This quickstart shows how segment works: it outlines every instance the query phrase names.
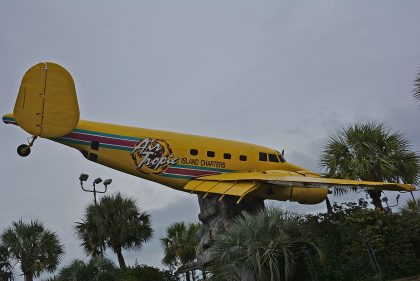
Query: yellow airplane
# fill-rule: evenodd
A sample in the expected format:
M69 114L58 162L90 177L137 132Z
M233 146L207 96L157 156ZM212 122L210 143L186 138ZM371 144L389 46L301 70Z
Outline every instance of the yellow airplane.
M205 195L214 194L220 195L220 200L227 195L236 197L238 203L248 196L284 201L294 201L304 204L316 204L322 202L327 196L329 188L337 186L355 188L401 191L414 191L414 187L408 184L360 181L326 178L286 161L282 153L267 147L235 141L163 131L88 121L79 119L79 110L74 82L68 71L54 63L48 62L35 65L26 72L22 80L13 113L4 115L3 119L4 123L17 125L33 136L29 144L20 145L17 151L20 156L27 156L37 137L46 138L79 150L86 159L138 177L159 183L178 190Z

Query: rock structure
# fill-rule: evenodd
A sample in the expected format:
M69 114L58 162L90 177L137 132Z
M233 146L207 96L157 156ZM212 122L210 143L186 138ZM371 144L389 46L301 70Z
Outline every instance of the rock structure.
M220 196L214 195L210 195L205 198L198 194L198 198L200 209L200 213L198 217L203 226L199 235L199 244L197 250L197 263L203 266L209 261L210 255L209 249L211 245L211 242L217 232L218 231L230 225L235 217L241 214L242 211L253 212L258 210L264 208L264 200L257 198L247 198L237 205L238 197L226 196L220 201L219 200Z

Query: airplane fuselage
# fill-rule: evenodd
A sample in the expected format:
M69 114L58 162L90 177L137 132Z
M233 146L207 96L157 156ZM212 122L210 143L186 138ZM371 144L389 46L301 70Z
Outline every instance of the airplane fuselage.
M322 178L319 174L309 171L285 161L282 154L273 149L248 143L193 135L80 120L80 114L74 82L69 72L60 65L50 62L44 62L32 66L22 78L13 113L3 116L3 121L8 124L15 124L33 136L28 144L19 145L16 152L23 157L28 156L36 138L43 137L77 149L89 160L129 174L162 184L178 190L207 195L218 194L221 200L226 196L238 197L237 204L247 196L284 201L288 200L306 204L316 204L322 202L327 196L328 188L345 186L351 188L373 188L378 190L411 191L416 189L411 184L373 182L345 179Z
M192 179L203 176L231 172L263 171L272 170L300 171L304 169L285 161L283 157L278 151L262 146L236 141L149 129L80 120L76 128L70 133L62 137L51 139L54 141L77 149L89 160L121 171L136 176L180 190ZM3 121L10 123L16 123L12 116Z

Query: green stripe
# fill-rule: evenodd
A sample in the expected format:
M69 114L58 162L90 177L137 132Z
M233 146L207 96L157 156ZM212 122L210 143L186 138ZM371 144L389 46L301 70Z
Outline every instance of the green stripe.
M120 135L114 134L105 133L94 131L85 130L81 129L77 129L72 132L77 132L82 133L95 135L109 137L118 138L128 140L138 141L142 139L137 137L132 137Z
M52 139L54 140L54 141L70 143L85 145L91 146L91 142L89 141L84 141L78 140L68 139L61 137L59 138ZM100 148L101 147L112 149L127 151L131 151L131 148L125 147L116 146L107 144L100 144Z
M186 176L178 175L168 174L164 173L166 174L160 174L160 176L168 177L173 178L186 179L190 179L193 177L191 176Z
M234 170L221 169L217 168L206 167L198 166L190 166L178 164L174 165L172 165L172 167L183 168L191 169L192 168L200 169L200 171L204 171L208 170L209 171L226 172L233 172Z
M61 137L57 138L51 139L58 142L65 142L78 144L91 146L91 142L87 141L83 141L77 140L67 139Z
M15 122L17 121L13 118L11 117L7 117L5 116L1 119L9 121L13 121Z
M208 167L196 166L192 166L177 164L173 165L172 166L172 167L179 168L184 168L199 171L213 171L221 173L232 172L236 171L234 170L223 169ZM68 139L61 137L58 138L52 139L59 142L64 142L78 144L90 146L92 142L88 141L84 141L78 140ZM100 147L125 151L131 151L132 149L133 148L113 145L100 143ZM177 178L189 179L190 177L181 176L175 175L165 175L165 176Z
M126 136L114 134L105 133L94 131L80 129L76 129L72 132L76 132L89 134L101 136L110 137L128 140L139 141L143 138ZM16 121L15 118L11 117L4 116L2 119L4 120L17 122Z
M128 147L117 146L108 144L104 144L100 143L100 147L102 147L112 149L127 151L132 151L132 148Z

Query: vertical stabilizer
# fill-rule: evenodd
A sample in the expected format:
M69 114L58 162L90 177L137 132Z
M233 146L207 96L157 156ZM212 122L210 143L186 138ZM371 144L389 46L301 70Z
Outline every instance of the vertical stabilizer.
M74 82L69 72L58 64L47 62L45 63L40 63L30 68L23 77L15 105L13 114L16 121L19 126L32 135L47 138L53 138L62 136L67 134L77 126L79 119L79 110Z

